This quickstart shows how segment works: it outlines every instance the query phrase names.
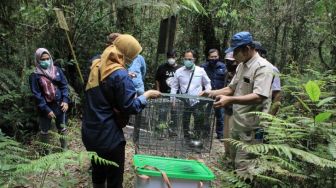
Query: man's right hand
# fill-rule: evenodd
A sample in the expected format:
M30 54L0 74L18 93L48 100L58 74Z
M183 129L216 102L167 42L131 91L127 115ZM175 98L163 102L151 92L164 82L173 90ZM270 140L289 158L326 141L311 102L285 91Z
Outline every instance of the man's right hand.
M232 98L231 96L219 95L216 98L216 100L213 105L215 107L213 108L218 108L225 107L230 104L231 104Z
M52 111L48 113L48 118L52 119L57 117L55 115Z

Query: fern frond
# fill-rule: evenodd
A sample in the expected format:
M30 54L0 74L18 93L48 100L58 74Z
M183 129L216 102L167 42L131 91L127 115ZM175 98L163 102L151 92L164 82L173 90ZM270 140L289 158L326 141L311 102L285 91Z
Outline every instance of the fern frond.
M12 70L3 68L0 68L0 94L4 94L11 91L12 90L16 90L18 85L19 85L20 81L20 77L18 77L16 72Z
M70 99L75 106L81 103L81 99L78 94L75 90L71 85L68 85L69 91L69 95Z
M334 158L332 159L336 159L336 136L329 134L328 133L329 139L328 150L329 154Z
M6 148L14 152L24 154L24 153L28 153L28 150L21 148L17 146L7 146Z
M19 164L16 169L15 174L20 174L39 173L43 172L49 169L52 170L52 169L61 168L59 167L66 165L64 164L75 163L77 162L73 159L78 155L76 153L70 150L67 151L59 153L56 153L50 154L35 160L33 160L26 164Z
M277 184L284 185L286 184L280 180L273 177L263 175L259 174L257 174L256 177L260 179L262 180L260 181L264 181L269 182L273 184Z
M10 161L20 163L18 162L22 163L25 163L30 161L31 160L27 158L19 155L17 153L13 154L7 153L9 154L7 154L3 157L6 157L2 160L6 161Z
M336 162L318 156L306 151L295 148L285 145L262 144L256 144L250 145L243 143L243 142L232 139L226 139L224 140L228 142L236 147L239 147L246 151L250 153L262 154L266 154L270 152L271 151L277 151L278 155L280 156L284 155L285 156L290 160L292 160L292 154L296 155L298 157L302 160L306 162L310 163L323 168L326 167L332 168L336 168Z
M104 159L98 156L96 152L88 152L88 155L90 159L94 160L95 163L103 165L112 165L118 167L120 166L116 163L115 162Z
M40 146L41 146L46 149L53 149L51 148L56 149L63 149L59 146L53 145L48 143L37 141L32 142Z
M300 174L301 170L297 167L295 166L293 162L290 163L282 159L277 157L264 155L259 158L258 168L262 168L264 171L263 175L269 175L279 177L289 177L294 178L300 180L304 180L308 178L308 177L302 174ZM257 173L260 174L262 173Z
M214 166L214 170L219 174L219 177L223 180L223 184L225 184L221 186L226 187L233 187L246 188L250 188L251 186L244 181L239 178L233 171L227 172L229 171L223 171L215 167Z
M50 134L58 139L70 140L70 137L67 135L60 134L56 132L52 131L49 131Z
M295 148L291 148L291 152L296 155L300 157L301 157L301 159L305 161L320 167L325 168L325 167L332 168L336 168L336 162L334 161L330 161L330 160L319 157L311 153L301 150Z
M299 168L298 168L294 165L292 165L294 164L287 161L282 158L272 155L273 156L268 155L264 155L260 157L262 158L261 159L268 161L272 161L277 163L281 166L294 172L298 172L300 171Z

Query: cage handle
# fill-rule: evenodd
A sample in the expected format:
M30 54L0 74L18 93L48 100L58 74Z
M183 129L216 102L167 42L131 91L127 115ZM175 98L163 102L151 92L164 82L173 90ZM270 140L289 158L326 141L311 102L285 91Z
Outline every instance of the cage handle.
M201 181L199 181L198 186L198 188L203 188L204 186L203 182Z
M145 169L157 171L161 173L164 183L166 184L168 188L172 188L172 187L171 183L166 173L165 172L161 170L156 167L148 165L145 165L141 168ZM145 176L144 179L146 179Z

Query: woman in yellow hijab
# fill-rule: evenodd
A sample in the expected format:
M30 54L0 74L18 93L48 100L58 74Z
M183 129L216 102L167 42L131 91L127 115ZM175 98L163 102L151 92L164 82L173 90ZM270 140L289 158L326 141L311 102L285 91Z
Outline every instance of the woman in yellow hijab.
M139 113L146 106L148 98L156 98L160 96L160 92L153 90L146 91L143 95L137 97L136 91L126 69L126 65L130 64L135 57L141 52L142 48L137 40L132 35L122 34L117 37L112 44L106 48L99 59L93 60L85 94L86 100L84 116L82 127L82 139L85 146L88 151L95 151L100 157L117 163L119 167L108 165L101 165L92 161L92 177L93 187L97 188L110 187L117 188L122 187L125 156L125 140L122 128L128 123L129 115Z

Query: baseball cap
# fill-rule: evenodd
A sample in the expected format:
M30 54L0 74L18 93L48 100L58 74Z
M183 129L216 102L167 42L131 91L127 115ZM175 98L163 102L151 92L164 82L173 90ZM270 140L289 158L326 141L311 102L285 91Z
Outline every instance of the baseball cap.
M232 52L238 47L243 45L250 44L253 42L252 36L250 32L244 31L243 32L239 32L234 35L233 36L230 41L230 46L225 52L225 53Z
M228 52L230 53L226 53L225 58L227 60L235 61L233 60L235 60L233 56L233 52Z

